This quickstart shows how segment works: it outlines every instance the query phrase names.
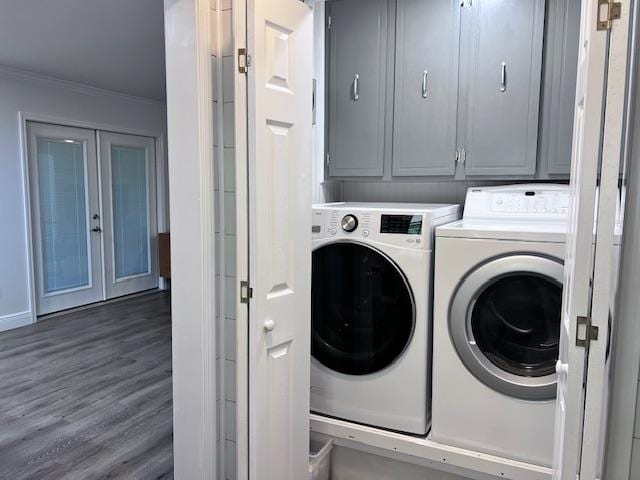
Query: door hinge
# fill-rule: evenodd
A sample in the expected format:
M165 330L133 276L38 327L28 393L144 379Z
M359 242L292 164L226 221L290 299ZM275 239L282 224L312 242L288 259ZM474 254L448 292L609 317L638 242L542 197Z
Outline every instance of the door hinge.
M240 284L240 299L241 303L246 304L248 304L251 298L253 293L252 289L247 281L241 281Z
M326 156L326 166L329 167L330 163L330 153L327 153Z
M332 18L330 14L328 17L327 15L327 29L330 30L332 25Z
M592 320L590 317L582 316L578 316L576 322L576 339L575 344L579 347L589 347L591 340L597 340L599 332L599 327L592 325Z
M465 6L470 7L472 6L472 0L460 0L460 7L464 8Z
M247 48L238 48L238 67L239 73L243 73L243 74L247 73L248 68L251 64L251 56L247 52Z
M621 9L622 7L621 2L617 2L610 0L598 0L597 27L597 31L611 30L614 20L620 19L621 15Z
M317 91L316 93L317 86L317 82L315 78L313 78L312 81L312 125L316 125L316 111Z

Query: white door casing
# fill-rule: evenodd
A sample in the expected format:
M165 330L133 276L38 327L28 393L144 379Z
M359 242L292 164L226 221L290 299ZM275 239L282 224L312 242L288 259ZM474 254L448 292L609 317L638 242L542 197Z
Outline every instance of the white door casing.
M312 117L312 9L299 0L249 0L247 4L247 46L251 59L247 84L249 208L249 278L253 293L249 308L249 477L253 480L299 480L308 476L310 343L311 209Z
M103 209L101 222L103 233L105 298L108 299L158 287L157 224L155 150L154 138L107 132L98 132L100 167L101 194Z
M584 386L586 367L586 348L576 345L577 317L591 317L592 298L591 283L593 272L593 232L596 209L596 192L601 146L608 38L607 32L597 30L598 0L582 1L580 41L579 45L571 176L571 201L567 240L559 361L557 365L558 381L553 471L554 480L576 479L581 458L584 405ZM585 333L581 328L580 336L584 337ZM607 327L601 329L604 336Z
M92 230L96 225L92 217L100 214L96 143L94 130L31 122L27 122L29 182L35 275L36 314L41 315L103 300L103 281L101 243L100 233ZM57 283L56 279L64 277L69 268L77 271L73 279L62 280L62 285L48 285L49 281ZM56 146L58 151L49 153L38 150ZM76 249L65 248L71 246L69 242L75 243ZM82 158L71 158L78 154Z

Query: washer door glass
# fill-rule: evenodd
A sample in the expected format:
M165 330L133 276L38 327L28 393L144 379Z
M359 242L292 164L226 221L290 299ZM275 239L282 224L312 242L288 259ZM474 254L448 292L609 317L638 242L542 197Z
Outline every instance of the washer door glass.
M471 314L471 328L478 348L492 363L501 369L519 376L538 377L549 375L555 371L555 365L558 358L562 299L562 287L546 278L529 274L516 274L502 278L486 287L476 301Z
M329 369L345 374L356 375L370 374L388 367L403 353L411 338L414 325L414 301L405 277L391 260L379 251L362 244L345 242L329 244L314 250L312 264L312 356Z

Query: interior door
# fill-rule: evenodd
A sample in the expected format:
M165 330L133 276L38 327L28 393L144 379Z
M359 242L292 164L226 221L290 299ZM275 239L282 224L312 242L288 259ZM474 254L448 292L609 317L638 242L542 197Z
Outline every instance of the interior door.
M101 181L102 190L103 217L101 222L104 238L104 249L105 291L107 299L158 287L156 188L155 153L154 139L149 137L103 132L99 132Z
M582 457L598 457L598 446L583 442L583 424L590 420L585 417L585 389L596 388L598 383L586 380L589 341L583 342L591 332L590 322L599 329L596 351L604 351L600 346L606 339L608 318L592 317L592 306L597 305L594 301L592 286L601 279L602 269L594 269L593 254L594 222L596 218L596 195L598 175L609 179L611 165L605 161L599 169L603 124L603 113L611 98L606 92L609 32L597 30L599 10L599 1L582 2L581 26L573 142L571 178L572 200L568 230L559 359L556 367L558 378L553 474L555 480L576 479ZM602 377L604 370L604 363L588 362L589 376ZM600 213L614 217L615 208L606 200L610 210ZM581 473L580 479L595 479L595 474L591 475L586 471ZM594 421L597 435L600 422L598 418ZM597 393L602 402L602 389ZM602 228L598 223L598 238Z
M28 122L27 126L28 142L30 201L32 218L33 252L35 272L36 314L41 315L103 300L100 233L95 230L100 213L95 132L91 130Z
M248 107L249 243L249 281L254 293L249 305L249 478L253 480L299 480L308 477L310 352L311 212L312 114L312 39L313 19L311 7L298 0L249 0L247 6L247 47L251 57L247 86Z
M612 214L620 201L618 187L621 171L626 93L628 73L628 60L630 1L623 1L621 5L621 18L615 22L609 37L609 54L607 62L606 103L604 118L601 165L597 211L597 221L594 254L593 293L591 318L593 325L599 329L598 341L592 342L588 350L588 368L586 374L586 385L583 442L580 464L580 480L594 480L602 477L601 472L606 434L608 397L609 393L609 326L615 327L615 316L612 307L615 297L618 258L614 249L617 215Z

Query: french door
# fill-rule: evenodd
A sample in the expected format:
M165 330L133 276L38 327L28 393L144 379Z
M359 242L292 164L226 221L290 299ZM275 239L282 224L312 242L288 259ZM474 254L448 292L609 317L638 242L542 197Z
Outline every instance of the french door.
M104 273L106 298L111 298L158 287L157 257L157 227L155 173L155 151L153 138L105 132L98 132L101 173L104 252Z
M27 122L33 255L35 272L36 315L42 315L143 290L157 287L155 161L154 142L151 138L98 132L88 129Z

